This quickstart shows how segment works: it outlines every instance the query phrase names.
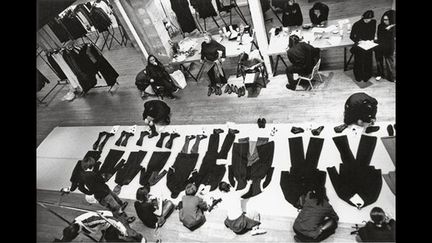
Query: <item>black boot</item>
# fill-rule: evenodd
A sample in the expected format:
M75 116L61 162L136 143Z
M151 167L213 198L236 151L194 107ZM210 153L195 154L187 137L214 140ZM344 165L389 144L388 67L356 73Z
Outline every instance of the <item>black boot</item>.
M239 133L239 130L235 129L231 129L231 127L228 132L228 133L233 134L235 134Z
M344 124L334 127L334 131L337 133L340 133L348 127L348 125Z
M394 136L394 130L391 124L390 123L387 127L387 129L389 136Z
M150 136L149 134L148 137L151 138L159 135L157 131L156 130L155 125L151 125L153 126L150 126L151 132Z
M304 132L304 129L300 127L295 127L293 126L291 130L292 133L295 134L301 133Z
M224 132L225 131L219 128L218 128L213 130L213 134L219 134Z
M324 128L324 126L321 126L315 129L311 130L312 134L316 136L319 136L321 132Z
M372 133L377 131L381 128L378 126L370 126L366 128L365 132L368 133Z

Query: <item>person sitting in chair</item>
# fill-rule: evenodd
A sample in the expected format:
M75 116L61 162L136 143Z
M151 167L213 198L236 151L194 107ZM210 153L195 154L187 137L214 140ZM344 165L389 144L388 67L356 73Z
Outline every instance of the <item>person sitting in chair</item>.
M310 19L313 25L326 25L328 19L329 11L329 7L325 4L320 2L316 2L313 6L309 11L309 13Z
M150 55L148 58L148 64L146 68L146 72L150 79L150 83L154 89L155 93L159 93L159 89L158 89L154 87L162 86L163 88L163 93L169 98L173 99L175 98L173 94L179 90L173 83L173 82L169 74L165 69L163 65L154 55Z
M306 75L310 74L314 66L319 59L320 53L320 49L312 46L304 42L300 42L300 37L294 34L289 37L289 48L287 52L288 58L292 64L286 68L286 74L288 79L288 83L285 87L289 89L294 90L298 81L298 75Z

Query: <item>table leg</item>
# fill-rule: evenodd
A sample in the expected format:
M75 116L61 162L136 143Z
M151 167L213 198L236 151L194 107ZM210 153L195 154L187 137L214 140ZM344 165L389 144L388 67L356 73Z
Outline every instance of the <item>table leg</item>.
M182 69L189 74L189 76L193 78L196 82L198 82L196 77L188 70L190 69L188 69L182 64L180 64L180 68Z
M277 55L275 64L273 69L274 71L273 72L273 76L277 76L275 75L277 70L279 58L279 55Z
M197 75L197 77L196 81L198 82L199 78L200 79L202 71L204 67L204 64L206 63L202 63L199 71Z
M346 51L346 47L344 47L344 71L347 71L347 64Z

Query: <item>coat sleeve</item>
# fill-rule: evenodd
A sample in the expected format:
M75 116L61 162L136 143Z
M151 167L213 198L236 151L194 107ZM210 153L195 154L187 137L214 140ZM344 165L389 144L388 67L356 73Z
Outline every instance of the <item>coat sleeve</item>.
M352 29L350 35L350 39L357 44L358 40L359 42L358 33L358 22L357 22L353 24Z

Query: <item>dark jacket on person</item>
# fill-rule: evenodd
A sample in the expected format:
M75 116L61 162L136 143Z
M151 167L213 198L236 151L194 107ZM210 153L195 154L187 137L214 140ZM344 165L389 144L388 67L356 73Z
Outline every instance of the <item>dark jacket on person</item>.
M135 84L140 91L145 91L148 86L151 85L150 80L150 78L145 71L145 69L141 71L137 74L135 81Z
M86 171L82 173L82 176L84 184L88 189L88 193L84 193L88 195L93 195L93 193L95 198L99 201L109 194L111 190L110 189L105 183L105 181L100 174L97 173L92 171Z
M135 201L134 205L138 218L142 221L144 225L150 228L156 228L156 223L158 222L158 218L157 217L154 213L156 209L155 208L153 204L149 202L145 202Z
M287 4L286 5L284 8L282 16L282 23L284 27L291 26L300 26L303 24L303 20L302 13L300 7L298 3L295 3L291 6Z
M376 31L376 20L372 19L369 23L365 23L362 19L353 24L352 29L350 35L350 39L357 44L360 40L374 40L375 35Z
M225 58L226 56L226 47L214 40L211 40L211 42L207 44L208 43L204 42L201 45L201 58L202 60L206 59L210 61L214 61L218 59L219 56L218 51L222 51L222 55L221 58Z
M394 219L391 219L388 223L384 222L381 227L376 226L373 222L367 222L365 226L359 229L358 234L360 238L363 242L395 242L396 240L395 234L396 230L396 223Z
M146 68L147 75L157 83L161 80L167 80L170 82L171 82L171 78L169 74L161 63L157 64L159 65L154 65L149 63Z
M319 58L319 49L312 46L308 44L303 42L299 42L291 48L289 48L287 52L288 58L292 64L292 65L302 69L304 72L299 74L309 74L312 70L315 64Z
M179 218L183 225L190 229L195 227L205 222L207 220L206 219L203 212L207 210L207 205L203 200L202 198L195 196L184 195L182 199L182 207L180 210L179 214Z
M216 10L214 8L212 4L212 0L190 0L190 3L193 8L199 13L199 17L204 19L212 16L217 16Z
M340 219L333 208L326 199L323 200L322 204L317 204L318 200L310 197L310 193L308 193L305 198L305 201L302 208L294 222L293 227L297 231L303 235L312 238L317 238L321 234L319 225L322 223L325 217L328 217L335 220L336 222Z
M321 22L326 21L328 20L329 8L328 6L322 3L317 6L312 7L309 11L309 13L310 19L312 24L317 25L321 24ZM320 11L320 15L318 16L315 15L314 11L315 9L319 9Z
M383 17L386 16L389 18L389 25L395 24L394 18L395 12L394 10L389 10L384 13L382 19L381 17L381 22L378 26L377 35L378 50L382 52L382 54L388 56L393 54L394 53L395 37L395 33L396 29L397 28L393 27L388 30L385 28L388 26L383 23Z
M151 116L154 120L153 119L154 123L165 122L166 120L169 116L170 112L170 108L165 102L157 100L152 100L144 103L144 107L143 118L144 120L147 116Z

